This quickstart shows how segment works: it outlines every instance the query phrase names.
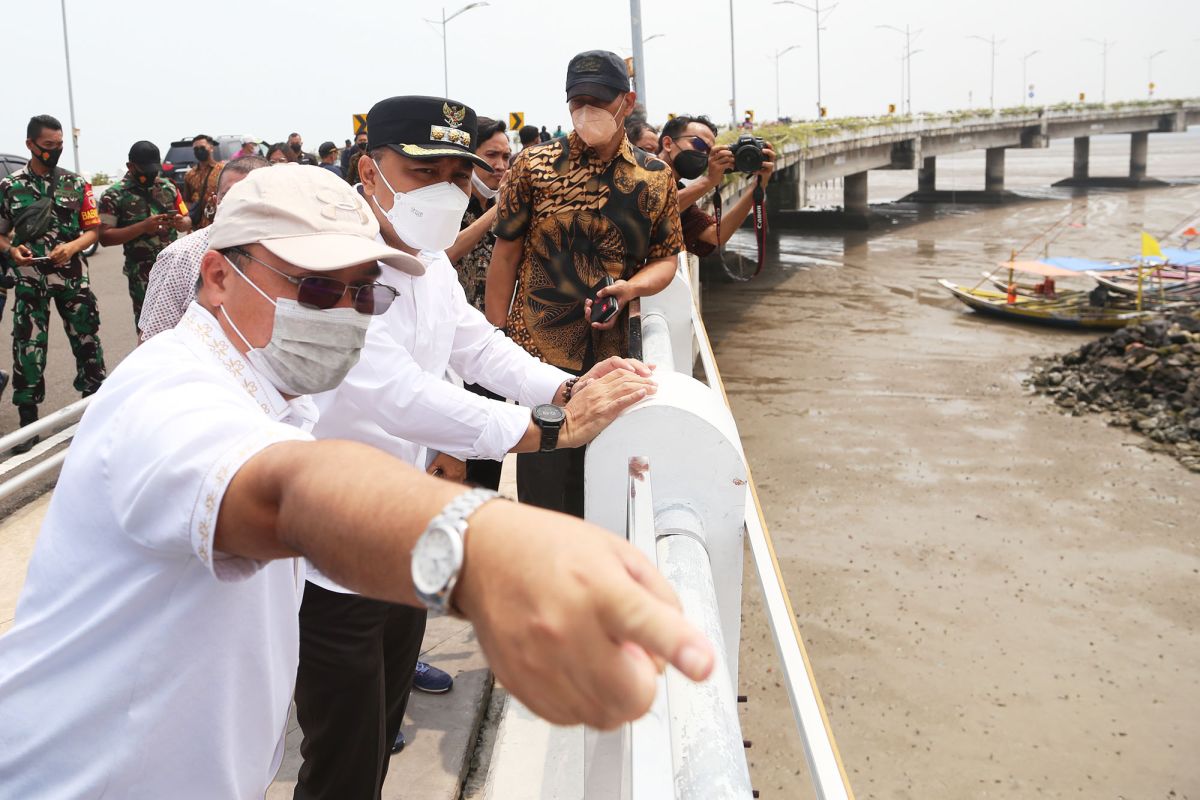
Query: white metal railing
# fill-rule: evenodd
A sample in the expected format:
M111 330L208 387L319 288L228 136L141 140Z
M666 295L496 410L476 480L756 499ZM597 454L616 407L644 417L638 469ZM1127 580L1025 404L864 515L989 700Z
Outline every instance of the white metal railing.
M69 445L78 426L78 422L91 401L90 397L75 402L51 413L39 420L0 437L0 454L8 453L12 447L56 430L24 454L13 455L0 462L0 478L5 478L0 485L0 502L5 500L45 477L53 475L60 469L66 457L67 446L30 467L22 470L24 465L37 459L64 443ZM64 425L69 426L59 431Z
M751 787L736 705L740 628L743 537L747 537L816 795L823 800L853 797L806 654L703 322L693 289L694 259L684 254L672 284L661 294L642 299L630 341L640 342L642 359L656 365L657 395L624 414L588 447L585 477L587 518L628 538L652 560L679 596L687 617L710 637L719 653L713 677L697 685L668 669L649 715L614 734L590 734L588 775L608 775L607 782L586 781L583 796L588 799L750 797ZM704 382L692 378L693 354L698 355ZM614 473L629 476L618 484L612 480Z

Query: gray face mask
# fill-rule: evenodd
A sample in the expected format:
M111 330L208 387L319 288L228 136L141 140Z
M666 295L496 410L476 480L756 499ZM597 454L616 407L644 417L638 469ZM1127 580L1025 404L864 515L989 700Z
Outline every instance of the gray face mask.
M222 306L221 311L237 335L249 349L244 357L282 394L296 396L319 393L336 388L359 360L371 318L351 308L319 309L307 308L288 298L272 299L229 261L237 273L275 307L274 322L270 341L263 348L253 348Z

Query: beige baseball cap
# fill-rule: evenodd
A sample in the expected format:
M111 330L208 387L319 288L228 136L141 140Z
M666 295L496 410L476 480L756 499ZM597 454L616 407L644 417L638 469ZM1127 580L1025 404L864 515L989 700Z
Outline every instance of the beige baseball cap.
M378 241L378 223L364 199L346 182L322 167L293 164L285 164L252 171L228 190L217 210L209 238L209 248L215 250L256 243L290 264L309 271L332 271L377 260L411 275L422 275L426 269L420 260Z

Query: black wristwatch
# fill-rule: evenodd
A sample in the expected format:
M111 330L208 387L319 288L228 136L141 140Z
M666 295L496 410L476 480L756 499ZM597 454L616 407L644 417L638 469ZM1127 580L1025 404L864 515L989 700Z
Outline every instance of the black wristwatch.
M563 408L552 404L543 404L534 408L532 412L532 418L542 431L539 452L549 452L556 449L560 431L565 419L565 412Z

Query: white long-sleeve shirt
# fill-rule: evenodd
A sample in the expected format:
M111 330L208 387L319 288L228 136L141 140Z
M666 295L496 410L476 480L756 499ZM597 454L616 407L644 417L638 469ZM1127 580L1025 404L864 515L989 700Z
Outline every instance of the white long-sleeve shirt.
M337 389L313 396L321 415L312 433L319 439L348 439L372 445L424 470L429 449L458 457L502 460L527 432L533 405L552 402L558 387L572 375L532 357L492 325L466 299L456 272L443 252L422 252L419 256L426 266L425 275L414 277L382 264L380 281L400 291L390 310L372 320L360 360ZM520 404L516 406L478 396L445 380L448 367L466 382L479 384ZM309 566L309 580L333 591L348 591Z
M536 359L497 330L484 316L467 302L453 266L443 252L421 252L427 273L416 278L382 264L380 281L400 291L390 310L372 320L360 361L337 389L313 397L322 416L313 432L319 438L343 438L367 443L423 468L426 448L458 457L502 460L528 430L532 406L551 402L560 385L572 375ZM477 383L520 404L515 406L483 398L444 380L448 367L468 383Z

